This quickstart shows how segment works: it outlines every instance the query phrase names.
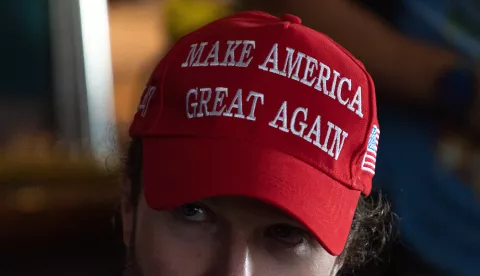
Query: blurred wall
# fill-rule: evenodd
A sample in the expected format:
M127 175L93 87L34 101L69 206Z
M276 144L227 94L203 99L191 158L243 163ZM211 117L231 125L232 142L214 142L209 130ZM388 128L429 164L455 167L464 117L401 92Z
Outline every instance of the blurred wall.
M0 2L0 16L2 24L0 24L1 41L0 46L0 55L2 62L0 69L0 146L10 142L20 133L30 135L40 132L50 131L54 128L53 99L51 76L48 9L48 0L29 1L25 0L8 1L4 0ZM28 9L24 8L28 3Z

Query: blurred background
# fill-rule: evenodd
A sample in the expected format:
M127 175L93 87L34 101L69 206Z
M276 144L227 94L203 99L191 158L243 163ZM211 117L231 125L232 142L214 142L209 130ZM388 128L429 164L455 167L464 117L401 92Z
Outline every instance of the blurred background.
M182 35L210 21L238 10L258 9L277 14L290 12L301 16L305 24L330 35L363 61L377 83L380 123L382 131L375 186L387 195L399 217L398 236L381 259L372 261L367 267L356 271L354 275L480 275L480 225L478 124L470 123L475 116L465 112L479 91L475 84L480 75L476 61L480 53L480 2L472 0L443 1L366 1L330 0L311 2L300 0L259 1L239 0L1 0L0 6L0 166L0 275L120 275L124 256L118 220L119 181L122 157L128 142L127 130L149 75L170 45Z

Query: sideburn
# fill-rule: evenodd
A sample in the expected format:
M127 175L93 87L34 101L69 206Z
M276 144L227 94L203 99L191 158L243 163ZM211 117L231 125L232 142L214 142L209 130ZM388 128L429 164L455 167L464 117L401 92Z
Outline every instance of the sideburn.
M130 240L129 244L126 249L125 263L125 267L123 272L123 276L142 276L143 274L138 264L136 256L135 239L136 235L137 213L137 209L135 204L133 207L132 205L132 217L133 215L132 222L132 228Z
M125 166L126 176L130 181L129 199L132 213L132 225L131 236L129 240L129 243L126 249L125 266L123 276L142 276L143 274L137 261L135 244L136 244L137 212L137 208L141 189L142 157L142 141L138 138L134 138L129 144Z

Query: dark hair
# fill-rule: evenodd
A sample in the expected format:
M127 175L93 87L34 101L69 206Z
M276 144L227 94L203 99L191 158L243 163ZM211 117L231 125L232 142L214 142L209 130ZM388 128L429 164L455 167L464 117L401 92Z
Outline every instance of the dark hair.
M368 262L378 260L381 252L388 245L393 232L393 215L390 210L390 206L381 193L374 192L370 197L361 197L356 210L353 221L350 234L344 251L340 257L343 262L343 267L342 272L350 272L355 269ZM140 139L133 139L129 146L127 155L125 161L125 177L131 182L130 201L133 206L137 206L141 189L142 153L142 144Z

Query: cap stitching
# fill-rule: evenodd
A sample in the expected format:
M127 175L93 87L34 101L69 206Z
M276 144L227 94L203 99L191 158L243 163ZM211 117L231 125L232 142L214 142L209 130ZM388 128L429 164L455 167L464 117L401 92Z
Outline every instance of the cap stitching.
M365 66L356 58L342 46L335 41L331 38L324 34L319 32L319 33L323 35L339 49L357 65L362 71L367 79L368 91L369 95L375 93L369 93L374 91L374 87L372 83L373 81L370 76L366 70ZM350 174L353 176L358 175L352 170L359 171L358 167L359 159L361 159L365 144L368 140L369 132L371 127L373 123L375 114L371 114L368 119L367 128L363 136L364 138L362 143L362 147L356 152L354 153L355 157L351 159L350 170L351 170ZM359 184L356 177L352 177L353 185L359 185L363 192L366 187L365 183L361 182ZM373 99L375 95L369 96L369 105L371 107L376 105Z

